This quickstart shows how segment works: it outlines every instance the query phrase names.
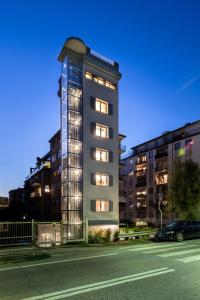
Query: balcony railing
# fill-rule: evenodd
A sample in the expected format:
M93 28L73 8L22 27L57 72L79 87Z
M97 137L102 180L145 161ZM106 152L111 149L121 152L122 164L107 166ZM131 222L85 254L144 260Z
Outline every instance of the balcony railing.
M159 166L158 168L158 165L155 169L155 172L167 172L168 170L168 166Z
M142 161L144 160L137 160L135 164L138 165L143 165L144 163L144 165L148 162L146 160Z
M137 177L145 177L146 175L146 171L142 171L144 170L140 171L135 171L136 178Z
M146 181L140 181L136 183L136 188L143 187L145 187L147 185Z
M168 152L166 151L162 151L164 152L159 152L155 155L155 159L162 158L163 157L167 157L168 156Z

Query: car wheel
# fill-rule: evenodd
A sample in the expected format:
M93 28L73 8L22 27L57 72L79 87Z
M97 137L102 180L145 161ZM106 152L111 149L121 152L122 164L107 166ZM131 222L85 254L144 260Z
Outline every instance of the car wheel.
M184 238L183 239L183 235L180 231L179 233L176 233L176 241L181 242L182 242Z

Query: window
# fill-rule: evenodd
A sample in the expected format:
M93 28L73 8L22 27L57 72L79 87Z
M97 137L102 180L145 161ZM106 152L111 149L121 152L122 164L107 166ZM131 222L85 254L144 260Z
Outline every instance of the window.
M45 185L45 188L44 189L45 193L50 193L50 189L49 185Z
M179 142L175 143L175 147L174 145L175 149L175 150L179 150L181 146L181 142Z
M88 72L86 72L85 75L86 78L92 80L92 73Z
M110 127L106 126L100 124L96 124L96 136L102 137L105 138L109 138L109 128Z
M98 186L109 186L109 175L105 174L97 174L99 173L95 174L95 179L97 187Z
M102 78L94 76L93 79L94 81L101 85L104 85L104 80Z
M109 201L107 200L96 200L96 212L109 212Z
M167 184L168 182L168 174L158 174L155 179L156 181L156 185Z
M149 154L149 158L152 158L153 156L153 151L150 151Z
M112 83L108 81L103 79L103 78L97 76L89 72L86 72L85 74L85 78L90 79L88 80L92 80L97 83L110 89L115 90L116 88L116 86Z
M108 162L109 160L109 151L107 150L96 148L96 160L99 161Z
M115 85L114 85L108 81L106 81L105 84L105 86L111 89L115 90Z
M95 103L95 110L103 113L108 114L108 102L105 101L100 99L96 98Z

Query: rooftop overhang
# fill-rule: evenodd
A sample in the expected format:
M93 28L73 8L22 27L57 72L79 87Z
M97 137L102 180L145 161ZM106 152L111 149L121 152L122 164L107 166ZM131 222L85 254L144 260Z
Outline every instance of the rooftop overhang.
M83 42L80 38L74 37L69 37L65 42L58 57L58 61L63 62L68 52L68 51L72 51L80 55L84 55L85 54L87 50L87 46L85 45L84 40Z

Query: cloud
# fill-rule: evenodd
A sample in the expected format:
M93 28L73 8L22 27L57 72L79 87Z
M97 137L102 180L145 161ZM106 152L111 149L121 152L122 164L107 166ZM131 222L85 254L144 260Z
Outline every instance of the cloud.
M199 74L195 76L186 82L179 88L177 90L175 94L176 95L180 94L181 93L185 90L191 86L200 78L200 74Z

